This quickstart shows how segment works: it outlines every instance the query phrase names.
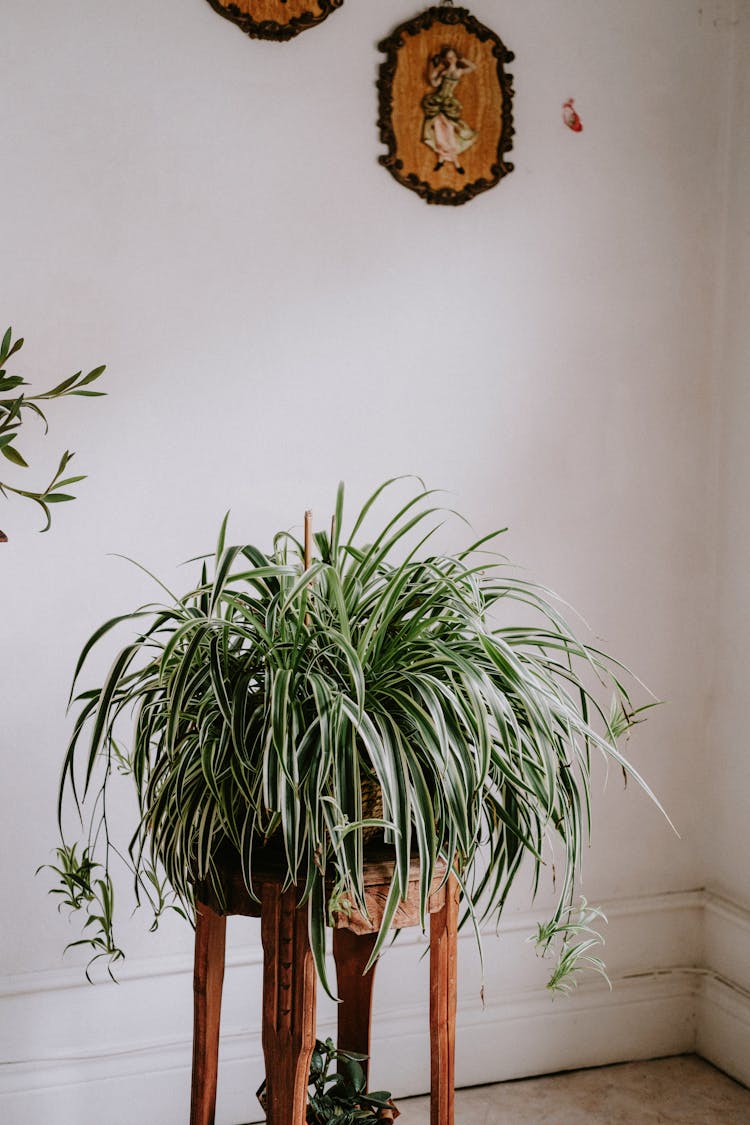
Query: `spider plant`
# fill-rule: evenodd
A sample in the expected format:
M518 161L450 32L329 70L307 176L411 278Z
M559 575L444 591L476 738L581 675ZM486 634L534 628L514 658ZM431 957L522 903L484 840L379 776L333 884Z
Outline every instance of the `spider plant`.
M187 593L137 610L105 622L85 645L75 672L73 692L92 647L119 625L136 626L138 635L119 652L103 685L76 695L78 710L61 777L59 815L69 792L85 826L81 853L64 841L58 853L66 903L90 913L88 939L96 956L120 957L113 931L111 865L119 855L134 872L136 899L147 898L157 916L171 902L190 913L195 880L210 880L220 896L227 853L233 856L253 894L253 856L270 841L284 853L288 882L298 885L306 907L317 970L325 986L326 882L364 913L363 867L368 831L381 830L396 862L373 960L380 954L399 901L406 895L411 856L418 856L422 923L438 858L458 873L468 917L479 927L489 916L498 918L525 856L531 862L535 893L551 836L558 839L564 859L556 911L540 934L543 946L577 929L572 904L582 846L587 837L592 751L599 751L651 792L616 745L637 719L617 663L576 637L545 590L517 574L489 548L499 531L450 556L429 552L427 543L445 515L422 486L364 542L364 531L391 480L370 496L345 535L343 485L338 492L331 532L316 534L314 556L306 569L302 543L280 532L269 555L250 545L227 545L225 517L214 557L199 557L200 579ZM128 848L111 839L107 811L110 789L127 772L138 800L138 816ZM564 941L564 978L575 968L577 943ZM378 789L383 811L374 813L363 793Z

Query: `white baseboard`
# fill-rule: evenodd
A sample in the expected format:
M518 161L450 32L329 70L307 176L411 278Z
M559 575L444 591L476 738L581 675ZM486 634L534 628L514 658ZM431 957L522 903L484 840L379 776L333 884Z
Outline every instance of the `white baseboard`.
M552 999L544 987L546 972L524 940L539 919L534 913L507 917L501 938L486 938L485 1007L480 1003L478 970L471 937L462 938L457 1046L457 1084L470 1085L572 1068L696 1051L742 1081L750 1083L750 912L720 896L698 891L617 900L606 904L608 918L606 958L614 989L595 978L585 982L571 996ZM184 956L127 963L119 985L82 986L78 969L0 978L0 1120L6 1125L137 1125L183 1125L188 1116L192 1005L191 964ZM377 971L372 1080L404 1096L424 1092L429 1084L427 963L420 959L425 941L412 931L390 951ZM225 982L217 1125L235 1125L260 1118L253 1092L263 1076L259 1021L261 954L256 945L230 951ZM333 1034L335 1015L332 1003L320 1002L319 1035Z
M704 937L707 970L703 977L699 994L696 1049L701 1055L744 1084L750 1086L750 911L721 895L706 893L704 908Z

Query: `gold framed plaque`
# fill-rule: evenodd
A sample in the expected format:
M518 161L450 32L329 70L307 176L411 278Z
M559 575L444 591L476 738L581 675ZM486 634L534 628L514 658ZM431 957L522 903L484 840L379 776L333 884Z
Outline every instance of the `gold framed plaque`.
M323 22L332 11L342 6L344 0L237 0L227 4L219 0L207 0L215 11L235 24L252 38L272 40L282 42L290 40L302 32Z
M433 7L403 24L378 45L387 58L381 64L378 82L380 136L388 151L378 159L400 183L414 191L429 203L459 205L494 186L514 168L505 156L512 147L512 76L504 68L514 57L495 33L483 25L465 8L442 5Z

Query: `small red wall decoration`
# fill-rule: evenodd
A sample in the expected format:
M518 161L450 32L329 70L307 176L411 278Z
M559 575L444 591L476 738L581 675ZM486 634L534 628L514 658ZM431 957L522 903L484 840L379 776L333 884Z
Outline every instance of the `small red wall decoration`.
M583 125L579 115L574 107L574 99L570 98L563 103L562 112L563 120L566 126L574 132L583 132Z

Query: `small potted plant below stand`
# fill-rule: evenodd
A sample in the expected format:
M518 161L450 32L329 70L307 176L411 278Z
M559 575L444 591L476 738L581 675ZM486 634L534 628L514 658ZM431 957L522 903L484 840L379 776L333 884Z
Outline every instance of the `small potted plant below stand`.
M336 1049L331 1039L316 1041L311 1061L306 1124L311 1125L374 1125L395 1121L400 1115L388 1091L365 1092L366 1076L362 1063L366 1061L365 1056ZM257 1096L263 1110L267 1110L266 1085L265 1081L258 1091Z

